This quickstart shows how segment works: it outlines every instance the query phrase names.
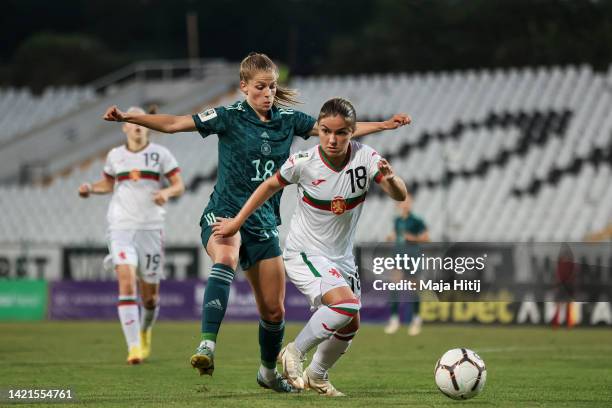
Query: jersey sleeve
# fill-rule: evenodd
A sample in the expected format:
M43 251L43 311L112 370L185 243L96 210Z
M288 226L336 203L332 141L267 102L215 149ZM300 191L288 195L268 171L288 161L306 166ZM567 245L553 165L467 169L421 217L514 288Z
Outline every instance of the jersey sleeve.
M223 134L227 128L227 111L225 107L218 107L214 108L210 108L192 116L195 124L196 128L202 137L205 137L211 134Z
M299 111L295 111L293 116L294 120L294 127L295 135L307 140L310 136L310 132L313 128L315 126L316 120L315 118L309 115Z
M427 228L424 222L421 218L416 218L415 223L415 232L414 230L415 235L417 235L421 234L427 230Z
M176 159L169 150L165 149L161 163L161 171L167 179L172 176L180 171L177 160Z
M296 184L300 181L301 172L305 162L309 159L310 155L309 152L299 152L290 156L282 166L279 170L276 175L277 179L281 185L285 186L291 184Z
M378 168L379 163L382 158L378 152L372 148L366 145L366 153L368 157L367 159L368 165L368 174L371 180L372 178L377 184L381 181L383 176L380 172Z
M112 157L113 153L114 150L111 150L107 155L105 163L103 170L103 176L109 179L110 179L114 180L116 176L116 171L113 165Z

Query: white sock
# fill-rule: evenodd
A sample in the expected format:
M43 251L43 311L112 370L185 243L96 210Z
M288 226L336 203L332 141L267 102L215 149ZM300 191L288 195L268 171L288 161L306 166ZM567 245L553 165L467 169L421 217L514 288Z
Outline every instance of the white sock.
M323 305L315 312L302 330L295 339L295 345L297 349L303 355L322 342L330 338L335 332L348 324L354 316L358 313L360 305L358 301L354 299L348 299L329 306Z
M203 340L200 342L200 346L204 346L208 348L214 353L216 344L216 342L212 340Z
M142 308L141 323L141 331L145 331L151 327L152 327L156 320L158 316L159 312L159 302L154 308L150 309L144 307Z
M139 309L135 297L119 296L118 313L122 328L128 347L128 348L135 345L140 345L140 332Z
M264 366L260 364L259 371L260 376L267 382L273 382L276 377L276 369L271 369Z
M339 359L348 349L356 332L351 333L337 333L327 340L324 341L318 346L310 364L310 372L320 379L325 378L328 370L332 368Z

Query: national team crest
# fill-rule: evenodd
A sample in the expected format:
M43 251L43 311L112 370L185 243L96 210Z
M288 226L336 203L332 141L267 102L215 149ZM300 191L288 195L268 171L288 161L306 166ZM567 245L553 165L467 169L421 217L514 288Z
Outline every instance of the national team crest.
M130 171L129 175L129 179L133 181L137 181L140 180L141 176L141 171L137 169L134 169Z
M261 152L262 154L267 156L270 155L272 150L270 144L266 142L264 142L261 146Z
M343 197L339 196L335 196L331 202L331 210L334 214L339 215L343 214L346 210L347 204L346 206L346 201Z

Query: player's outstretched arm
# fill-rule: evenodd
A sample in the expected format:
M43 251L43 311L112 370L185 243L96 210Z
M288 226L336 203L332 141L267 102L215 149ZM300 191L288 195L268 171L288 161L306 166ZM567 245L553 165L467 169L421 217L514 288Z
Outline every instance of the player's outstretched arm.
M412 120L410 116L404 113L394 114L390 119L382 122L357 122L355 131L353 137L358 136L364 136L369 134L387 130L393 130L406 125L410 124Z
M181 116L161 114L144 114L123 112L115 105L108 108L103 117L103 119L107 121L126 122L136 124L154 130L166 133L171 133L195 131L196 127L194 120L190 115L185 115Z
M410 124L412 120L408 114L402 113L393 115L389 120L378 122L357 122L355 132L353 133L353 137L358 137L387 130L392 130ZM310 133L310 136L318 136L318 126L316 123Z
M234 235L244 223L248 217L267 200L284 187L278 180L276 174L262 183L258 187L249 198L235 218L228 219L219 217L217 222L213 224L212 228L213 232L213 236L224 237L228 237Z
M381 159L378 164L378 168L383 177L380 182L380 185L383 190L388 196L397 201L404 201L407 197L407 189L405 183L399 176L395 175L391 166L386 159Z
M78 192L80 197L84 198L88 198L90 194L107 194L112 192L114 188L114 180L110 178L105 178L94 183L83 183L79 188Z

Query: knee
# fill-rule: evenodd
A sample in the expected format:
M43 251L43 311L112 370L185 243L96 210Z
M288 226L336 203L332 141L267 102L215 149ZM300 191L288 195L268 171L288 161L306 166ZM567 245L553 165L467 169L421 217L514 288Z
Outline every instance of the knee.
M266 305L266 307L262 308L261 319L272 322L279 322L284 320L285 313L284 306L281 304L277 305Z
M119 281L119 294L123 296L134 296L134 298L137 294L136 287L135 283L126 280L124 281Z
M145 298L142 300L143 306L144 308L149 309L153 309L157 306L159 299L160 298L156 295L152 295L152 296Z
M135 285L131 284L120 284L119 287L119 295L122 296L127 296L136 297L137 293Z
M338 333L355 335L356 333L359 329L360 325L360 321L359 314L357 314L347 325L342 328L338 330Z
M336 299L328 305L332 307L335 306L340 306L349 310L353 320L358 317L361 306L361 301L351 294L351 297L345 297L340 300Z
M238 256L235 254L227 253L223 253L225 254L219 254L219 255L215 257L214 262L218 264L221 264L226 265L230 267L235 270L237 266L238 260Z

